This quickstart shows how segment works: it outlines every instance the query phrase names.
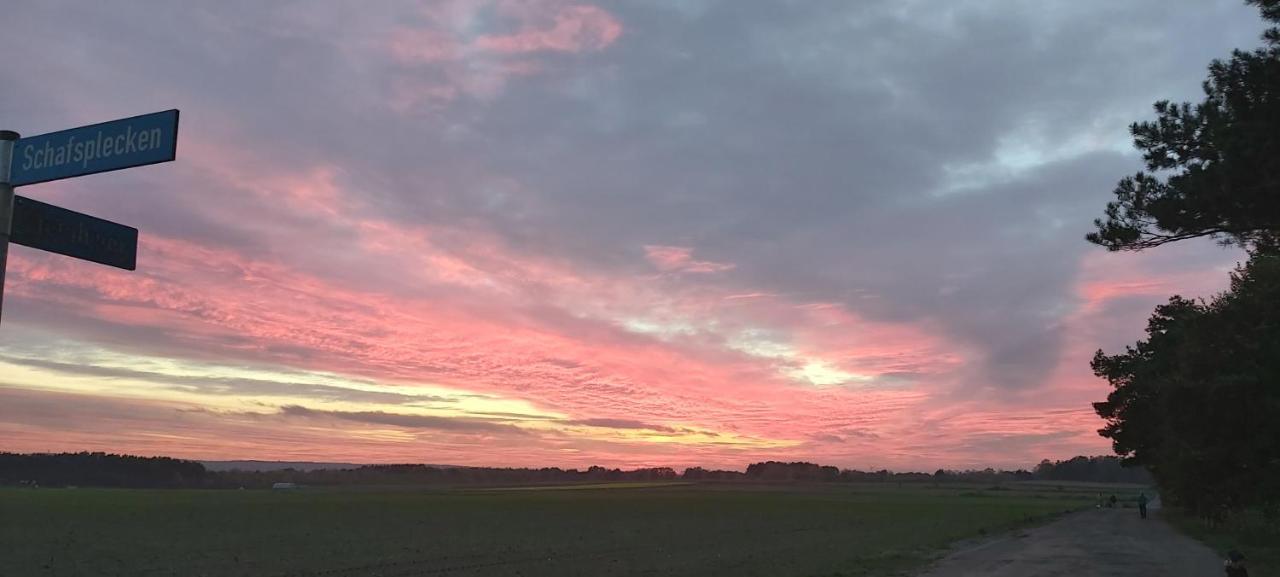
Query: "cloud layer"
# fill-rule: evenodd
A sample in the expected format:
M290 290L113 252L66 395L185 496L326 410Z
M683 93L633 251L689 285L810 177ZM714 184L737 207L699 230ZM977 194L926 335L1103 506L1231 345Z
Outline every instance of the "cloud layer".
M1125 131L1156 99L1194 99L1207 61L1256 42L1262 23L1239 1L1221 0L1170 10L1157 0L1052 4L883 2L740 3L725 0L587 4L555 0L451 0L358 6L340 2L228 3L194 9L125 2L105 6L43 1L6 11L16 33L0 39L12 68L0 115L26 135L173 107L183 110L178 162L25 188L23 194L140 228L139 271L126 273L16 247L10 253L0 358L0 450L108 450L198 457L521 465L741 465L763 458L809 459L855 467L1028 466L1039 459L1106 451L1088 404L1106 393L1086 365L1096 347L1113 349L1138 336L1151 306L1172 294L1205 295L1221 289L1238 254L1207 244L1172 246L1144 255L1107 255L1081 240L1117 178L1139 167Z

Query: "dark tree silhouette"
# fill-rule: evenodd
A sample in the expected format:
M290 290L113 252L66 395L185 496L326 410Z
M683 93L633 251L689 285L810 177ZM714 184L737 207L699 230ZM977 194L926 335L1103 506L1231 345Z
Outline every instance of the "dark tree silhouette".
M1280 513L1280 410L1280 256L1255 255L1232 275L1231 289L1208 302L1196 302L1176 297L1156 309L1148 324L1147 339L1112 357L1098 351L1092 363L1096 374L1107 379L1114 388L1105 402L1095 403L1095 409L1108 423L1099 433L1112 440L1117 453L1150 469L1170 500L1185 505L1203 515L1218 516L1244 507L1259 506L1271 514Z
M1266 46L1249 52L1235 50L1228 61L1215 60L1209 67L1209 77L1204 83L1205 98L1199 104L1156 102L1157 120L1130 125L1136 147L1142 151L1148 172L1141 172L1120 181L1102 219L1095 220L1096 230L1085 238L1112 251L1145 249L1184 239L1209 236L1228 244L1267 249L1277 247L1280 240L1280 29L1273 27L1265 33ZM1280 24L1280 0L1247 0L1259 6L1265 19Z
M1032 478L1043 480L1066 481L1149 483L1153 480L1147 470L1140 467L1125 466L1120 458L1113 456L1098 456L1092 457L1078 456L1064 461L1043 461L1031 472L1026 473Z
M1280 515L1280 426L1275 418L1280 411L1280 29L1274 25L1264 34L1265 46L1250 52L1235 50L1229 60L1212 62L1204 88L1205 100L1197 105L1157 102L1157 120L1133 124L1131 131L1150 171L1123 179L1088 240L1112 250L1142 250L1183 239L1208 236L1247 249L1251 259L1233 273L1230 290L1206 302L1173 297L1150 317L1146 339L1113 356L1098 351L1091 364L1095 374L1108 380L1114 389L1105 401L1093 405L1107 425L1099 431L1128 462L1147 467L1162 487L1166 500L1184 505L1203 516L1220 517L1241 508L1257 506L1272 515ZM1245 0L1260 9L1265 20L1280 24L1280 0Z
M71 454L26 454L0 453L0 485L125 487L132 488L170 488L202 486L208 478L208 473L200 463L163 457L142 457L112 454L83 452Z

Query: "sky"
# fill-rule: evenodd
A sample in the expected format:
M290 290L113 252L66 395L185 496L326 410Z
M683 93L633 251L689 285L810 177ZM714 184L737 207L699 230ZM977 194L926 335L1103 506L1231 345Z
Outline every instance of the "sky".
M805 460L859 469L1030 467L1041 460L1110 452L1088 403L1104 399L1109 387L1088 370L1094 350L1114 352L1141 337L1150 310L1173 294L1203 298L1223 289L1242 252L1197 240L1139 253L1110 253L1083 240L1119 178L1142 168L1126 129L1160 99L1197 100L1209 61L1260 43L1261 18L1241 1L837 1L643 0L587 4L576 0L300 1L233 0L195 5L155 1L81 2L50 0L5 6L0 126L29 135L173 108L182 110L176 162L23 187L20 194L140 228L138 271L128 272L17 246L10 249L0 331L0 451L102 451L195 458L521 466L707 466L739 469L758 460Z

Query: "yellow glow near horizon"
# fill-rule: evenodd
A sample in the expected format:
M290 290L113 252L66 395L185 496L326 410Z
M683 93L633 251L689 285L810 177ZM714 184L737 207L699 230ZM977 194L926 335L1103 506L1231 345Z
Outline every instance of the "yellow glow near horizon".
M509 424L532 432L565 433L581 439L611 442L719 446L731 448L780 448L798 445L797 441L755 438L692 426L664 424L648 428L620 428L584 425L562 413L541 409L531 402L428 384L405 383L389 384L324 372L198 362L143 355L127 355L97 347L63 346L54 352L27 353L8 350L0 360L0 380L25 389L193 405L213 413L271 415L284 406L294 405L317 411L356 412L379 412L398 415L484 420ZM354 422L341 428L341 434L349 438L400 443L416 441L418 434L405 428ZM351 392L432 397L419 401L409 400L393 402L315 397L329 393L337 397ZM36 360L64 364L67 368L23 364ZM244 390L226 390L227 382L241 379ZM256 383L267 388L283 386L286 390L252 391ZM286 389L292 384L301 390L293 394ZM75 367L93 369L82 372Z
M126 355L98 347L63 347L54 352L43 352L39 355L7 352L10 360L0 359L0 379L29 389L189 403L215 411L265 413L287 404L322 410L358 412L377 411L440 417L470 417L501 413L543 420L565 419L565 415L540 409L527 401L420 383L387 384L325 372L205 363L142 355ZM91 367L102 374L78 372L73 368L46 367L23 364L22 360L38 360ZM402 395L400 402L341 399L343 395L358 396L362 393ZM284 390L253 391L255 383ZM242 390L218 390L237 380ZM295 384L296 392L288 391Z

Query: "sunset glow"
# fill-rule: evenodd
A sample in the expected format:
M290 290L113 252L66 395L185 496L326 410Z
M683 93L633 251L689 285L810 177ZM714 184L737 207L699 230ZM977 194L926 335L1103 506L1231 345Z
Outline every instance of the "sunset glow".
M1107 394L1087 365L1097 347L1113 351L1139 337L1152 307L1172 295L1207 296L1222 289L1241 252L1195 241L1137 254L1108 254L1083 240L1119 178L1141 165L1127 146L1126 126L1159 98L1194 98L1207 61L1258 37L1256 11L1236 0L1208 3L1151 21L1133 38L1080 38L1074 7L1046 21L1031 4L1014 9L965 2L941 11L921 2L841 3L841 19L798 4L792 14L730 2L579 3L556 0L447 0L385 3L291 2L195 9L139 3L87 3L70 18L54 2L5 7L8 62L0 126L31 134L174 107L183 115L177 162L26 187L19 193L139 228L138 271L127 272L16 246L10 250L0 338L0 451L104 451L196 458L519 466L701 466L739 469L759 459L804 460L856 468L1030 467L1041 459L1109 452L1089 403ZM1152 53L1189 29L1223 31L1182 54ZM26 30L59 30L61 37L37 40ZM1017 34L986 35L995 20ZM1139 17L1108 3L1116 21Z

